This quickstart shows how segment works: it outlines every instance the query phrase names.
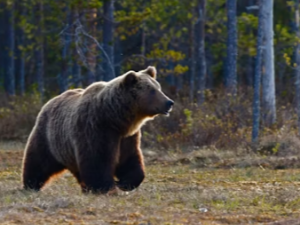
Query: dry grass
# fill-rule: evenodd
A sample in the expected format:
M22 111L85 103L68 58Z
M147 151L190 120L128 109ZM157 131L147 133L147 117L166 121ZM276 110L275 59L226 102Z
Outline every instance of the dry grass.
M246 155L238 156L229 152L222 152L205 150L183 156L163 156L148 158L147 173L147 178L138 190L128 193L120 192L115 196L98 196L81 194L79 187L74 178L68 173L55 180L41 192L37 193L20 190L20 170L22 155L21 144L0 144L0 224L150 224L290 224L299 224L300 212L300 170L296 168L283 170L275 170L253 165L246 168L235 166L216 166L220 160L231 160L234 156L238 160ZM205 166L202 165L203 159L207 159ZM254 155L248 155L248 158L255 158Z

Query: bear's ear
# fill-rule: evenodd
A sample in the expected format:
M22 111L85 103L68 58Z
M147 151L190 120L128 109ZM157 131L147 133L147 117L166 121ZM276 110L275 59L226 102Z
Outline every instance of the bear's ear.
M132 71L128 71L130 72L127 72L124 79L122 83L123 83L124 86L129 87L137 83L138 79L137 74L136 76L136 72Z
M143 72L147 74L153 78L156 79L156 76L157 72L155 67L153 66L148 66L148 68L143 71Z

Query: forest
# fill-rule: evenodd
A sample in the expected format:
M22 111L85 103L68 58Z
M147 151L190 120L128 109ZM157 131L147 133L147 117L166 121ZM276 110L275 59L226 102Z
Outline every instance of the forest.
M300 25L299 0L122 0L66 0L62 1L48 0L0 0L0 203L0 224L174 224L299 224L300 214L299 177L300 163ZM142 145L148 175L138 191L109 197L82 196L72 177L68 172L40 193L29 193L19 189L23 150L41 107L50 99L70 89L84 88L97 81L109 81L131 70L139 71L151 65L157 68L157 79L165 93L176 102L169 117L160 116L146 124L142 129Z
M153 64L158 70L158 81L162 83L168 94L175 98L182 108L178 113L188 121L189 113L195 110L192 117L204 112L211 119L224 123L229 116L245 117L242 122L230 117L232 125L223 124L234 133L239 130L247 136L243 140L257 143L260 129L264 129L268 133L270 127L278 129L285 125L281 114L287 115L292 120L287 129L296 134L297 126L298 99L297 95L299 74L297 64L300 59L297 51L299 39L298 2L278 0L274 6L268 1L262 3L263 7L257 7L258 2L253 0L228 1L228 5L224 0L212 1L136 1L65 1L58 4L54 1L31 1L1 1L1 27L0 90L2 114L0 137L6 139L17 138L28 133L34 121L35 116L42 104L52 97L69 89L86 86L98 80L108 81L132 69L136 71ZM23 128L24 133L20 134L20 129L14 128L10 116ZM195 145L213 144L208 140L201 140ZM166 132L174 134L174 129L169 128ZM246 130L253 126L252 135ZM24 122L23 114L30 114ZM221 106L224 103L228 108Z

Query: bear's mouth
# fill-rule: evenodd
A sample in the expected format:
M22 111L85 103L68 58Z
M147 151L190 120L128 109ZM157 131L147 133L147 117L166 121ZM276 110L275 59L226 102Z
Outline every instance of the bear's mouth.
M171 106L168 110L162 113L164 115L169 116L171 111L172 111L172 107Z
M162 115L169 116L171 111L172 111L172 107L171 107L167 109L164 109L164 111L158 108L156 108L156 114L161 114Z
M163 115L168 116L170 115L170 112L168 111L166 112L164 112Z

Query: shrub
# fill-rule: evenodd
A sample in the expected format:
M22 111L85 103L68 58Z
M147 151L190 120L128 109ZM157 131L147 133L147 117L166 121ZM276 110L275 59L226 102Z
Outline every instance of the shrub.
M236 150L242 148L252 149L251 141L252 125L252 92L244 92L235 98L220 91L214 93L206 91L206 100L204 104L200 106L189 104L187 99L179 96L175 97L175 106L169 117L159 116L153 121L146 124L142 129L143 137L142 141L143 147L158 150L187 151L197 149L206 146L212 146L216 149ZM270 128L264 127L263 122L260 134L260 143L259 148L254 150L262 154L270 154L278 156L295 154L299 148L300 142L297 133L297 118L293 105L282 101L277 101L277 122ZM6 96L0 94L0 139L23 139L27 138L33 126L37 115L42 105L37 94L21 97L12 97L8 99Z
M23 139L27 137L31 130L34 124L37 115L42 105L39 99L39 95L33 95L21 97L11 97L7 98L6 96L0 94L0 139Z
M185 103L185 101L176 101L174 109L169 118L159 117L152 122L147 124L143 129L143 140L144 146L149 148L170 149L182 151L197 149L204 146L213 146L218 149L235 150L239 148L245 148L252 149L251 141L252 129L252 92L245 92L234 98L222 91L213 95L210 91L206 91L206 102L199 107ZM300 147L297 135L297 118L292 104L282 102L278 101L277 110L277 121L272 128L263 127L263 121L260 133L260 139L262 143L259 148L266 142L266 138L276 143L281 142L287 137L289 137L284 145L280 144L280 155L284 151L291 151L295 152L296 146ZM284 146L293 146L293 148Z

